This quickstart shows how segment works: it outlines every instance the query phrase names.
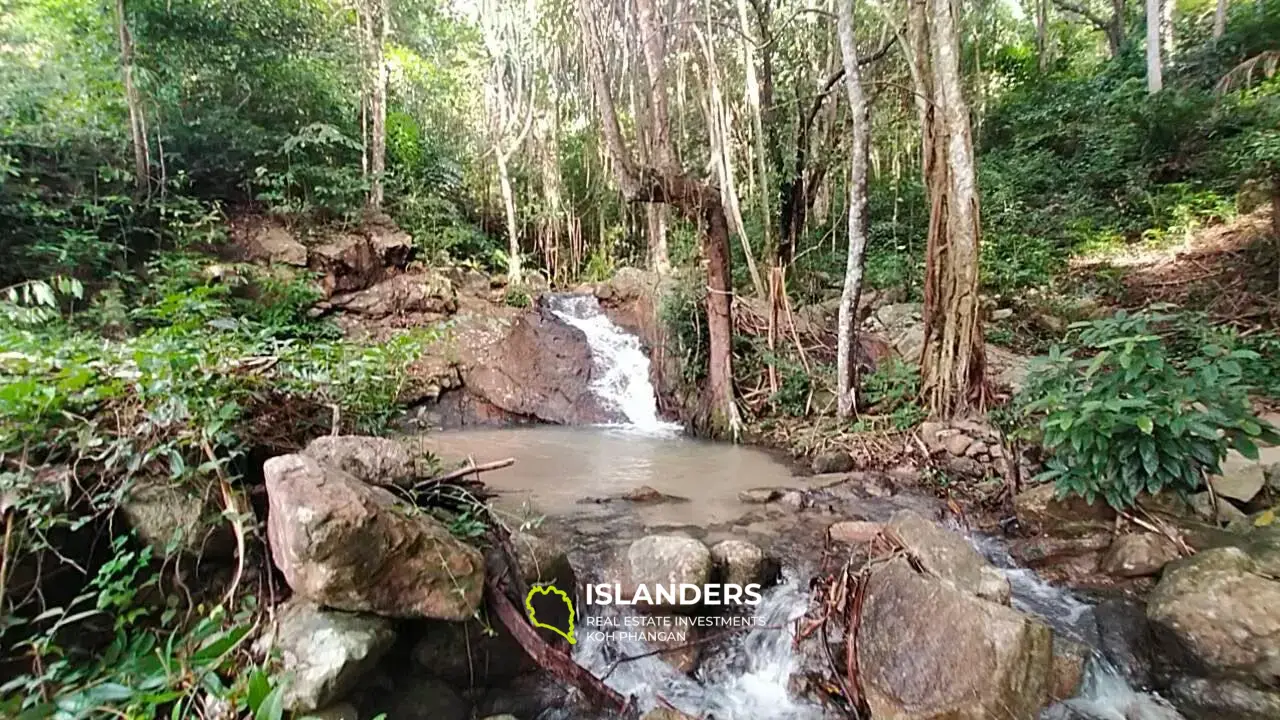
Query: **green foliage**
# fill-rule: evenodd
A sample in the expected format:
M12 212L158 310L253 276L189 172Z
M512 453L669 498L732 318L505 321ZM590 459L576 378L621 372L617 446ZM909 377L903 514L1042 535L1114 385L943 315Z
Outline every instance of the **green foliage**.
M149 548L137 550L125 535L113 539L113 558L102 565L83 591L64 606L48 609L30 621L20 617L8 617L4 628L9 637L26 629L29 636L12 649L44 659L37 674L21 674L0 687L0 712L18 720L54 717L60 720L100 717L105 708L129 718L199 717L210 698L225 703L228 710L257 718L280 718L281 690L265 670L249 661L245 643L250 637L257 603L249 596L234 614L221 605L205 609L193 624L185 623L174 596L169 604L150 605L143 596L156 597L160 577L154 568ZM74 630L95 623L104 629L108 638L93 658L74 642Z
M523 290L512 288L508 288L504 296L504 301L507 306L518 308L529 308L532 304L532 299L529 293Z
M1252 458L1257 456L1256 442L1280 442L1274 429L1251 413L1243 364L1260 358L1250 350L1234 349L1212 342L1193 342L1179 349L1179 338L1185 338L1185 319L1155 313L1119 314L1113 318L1075 324L1067 347L1055 347L1030 375L1031 380L1019 399L1025 417L1037 420L1043 445L1050 454L1042 478L1054 481L1060 493L1081 495L1091 502L1099 496L1118 509L1132 505L1139 494L1170 490L1190 493L1201 486L1205 473L1216 473L1228 449L1233 448Z
M663 294L659 311L659 319L669 340L671 349L679 360L684 382L688 385L695 385L705 377L708 365L709 347L705 311L705 285L697 276L690 273L677 278L668 291Z
M863 402L873 412L881 416L887 416L895 429L906 430L916 426L928 416L927 410L919 404L920 381L919 366L894 357L881 364L876 370L864 378L861 389Z
M259 155L268 163L256 168L250 184L255 191L255 198L265 204L271 211L282 214L353 219L363 205L368 186L360 171L358 160L360 144L343 134L339 128L323 123L313 123L286 138L274 152L261 151Z
M777 412L792 417L803 417L806 413L814 383L813 377L815 373L809 372L798 362L784 356L772 354L765 351L760 354L765 363L776 368L780 380L778 391L770 397L770 402Z

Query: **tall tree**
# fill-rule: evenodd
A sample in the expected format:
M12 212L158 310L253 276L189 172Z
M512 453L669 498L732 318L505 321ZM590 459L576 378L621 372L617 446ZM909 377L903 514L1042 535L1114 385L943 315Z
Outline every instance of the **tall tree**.
M116 0L115 9L117 32L120 48L120 63L126 103L129 117L131 144L133 149L135 182L139 194L146 194L150 188L150 159L145 116L140 97L133 78L134 60L134 47L128 24L124 0Z
M1163 40L1162 27L1164 16L1162 8L1162 0L1146 0L1146 58L1147 84L1149 94L1155 94L1161 91L1163 87L1163 79L1162 44Z
M850 153L849 207L848 216L848 246L845 275L838 316L837 373L837 411L841 418L851 417L856 407L853 356L867 236L867 195L870 136L869 127L869 108L862 84L854 32L853 0L838 0L838 32L844 71L844 83L850 107L852 145Z
M601 128L619 187L630 202L655 202L667 204L698 225L702 233L703 260L706 266L706 305L709 348L708 387L709 423L713 432L728 432L736 436L741 428L733 391L730 251L729 227L720 189L685 172L678 161L671 135L666 66L666 43L664 23L660 22L654 0L636 0L635 6L643 57L649 82L647 103L650 125L647 129L652 143L649 163L639 165L622 134L603 53L603 43L597 31L600 24L589 0L578 0L579 24L584 42L588 75L598 111Z
M1227 11L1227 0L1216 0L1213 30L1212 35L1215 39L1220 38L1225 34Z
M921 116L923 168L931 206L927 251L924 308L924 343L921 356L922 392L933 414L944 418L958 415L985 404L985 361L978 302L980 224L969 108L962 92L956 6L951 0L913 0L909 9L909 26L912 43L912 75L917 87L917 107Z
M522 276L520 236L514 189L510 172L512 158L522 145L532 126L536 98L530 34L536 23L535 3L527 1L522 3L482 2L480 23L490 65L486 80L486 98L490 107L492 150L496 165L508 239L507 277L510 283L519 283Z
M364 66L362 77L362 119L366 119L366 158L364 166L368 176L369 188L366 206L373 211L380 211L384 200L384 183L386 151L387 82L388 78L385 47L390 25L388 0L357 0L357 29L360 36L361 55Z

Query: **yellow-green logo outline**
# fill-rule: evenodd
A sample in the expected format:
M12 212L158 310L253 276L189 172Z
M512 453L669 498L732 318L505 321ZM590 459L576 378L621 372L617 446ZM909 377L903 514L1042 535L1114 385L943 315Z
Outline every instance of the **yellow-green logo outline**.
M566 593L552 585L538 585L530 587L525 603L527 616L531 624L536 628L542 628L550 630L565 638L572 645L577 643L574 634L574 622L575 614L572 601ZM558 594L568 607L569 613L568 624L569 628L567 634L559 628L552 625L541 623L536 620L536 614L532 604L535 595L546 595L553 593Z

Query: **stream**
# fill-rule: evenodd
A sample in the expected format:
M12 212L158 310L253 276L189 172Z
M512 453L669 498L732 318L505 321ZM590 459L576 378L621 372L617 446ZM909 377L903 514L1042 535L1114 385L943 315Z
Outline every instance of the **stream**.
M711 541L732 537L749 539L783 561L783 582L767 590L755 611L762 625L708 647L695 676L684 675L656 656L618 664L616 660L652 650L640 641L601 640L587 635L574 647L574 658L625 696L633 695L646 704L660 697L686 713L718 720L805 720L831 717L827 709L792 695L789 679L802 665L793 645L795 621L806 611L808 579L817 569L806 564L819 556L826 525L840 518L829 513L769 512L738 500L739 491L759 487L806 487L807 480L770 453L755 448L690 439L658 413L648 362L639 339L616 327L589 296L558 295L544 300L559 318L586 334L599 374L591 386L606 405L628 419L626 424L589 427L524 426L511 428L451 431L424 437L427 447L452 456L517 457L517 465L485 474L485 482L499 494L495 505L521 522L545 518L549 526L565 529L557 539L567 544L574 567L597 568L606 553L650 532L676 531ZM999 538L971 536L972 544L1010 579L1015 609L1039 617L1060 636L1098 649L1098 632L1090 602L1042 581L1033 571L1016 566ZM1172 720L1182 717L1159 697L1135 690L1095 652L1079 696L1043 711L1043 720ZM868 499L856 508L869 519L884 520L898 507L929 508L936 500L904 493L888 500ZM672 498L656 503L634 503L618 499L644 485ZM543 720L578 720L584 716L557 707L541 714ZM593 606L592 612L612 612L616 609Z

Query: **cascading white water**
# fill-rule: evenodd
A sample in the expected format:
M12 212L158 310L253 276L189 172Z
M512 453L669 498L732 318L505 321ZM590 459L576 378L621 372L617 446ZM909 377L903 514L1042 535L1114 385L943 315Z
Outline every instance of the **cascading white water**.
M1020 611L1040 618L1054 630L1055 634L1066 637L1095 649L1094 656L1088 664L1078 696L1046 709L1041 715L1041 720L1186 720L1168 702L1156 694L1139 691L1130 686L1120 671L1096 651L1100 644L1093 606L1068 591L1049 584L1030 569L1018 567L1002 543L992 537L970 536L970 542L993 564L1000 569L1011 584L1011 605Z
M583 332L591 350L595 363L601 374L592 384L592 388L608 407L621 413L635 429L655 433L671 433L680 431L680 426L662 420L658 413L655 390L650 379L650 361L643 351L639 338L622 330L609 319L600 308L595 298L589 295L554 295L547 298L547 306L559 319Z
M587 632L575 647L574 658L624 696L634 696L642 702L655 703L659 697L694 717L713 717L719 720L817 720L825 716L821 708L793 697L788 689L789 678L800 666L794 648L794 623L806 610L808 597L801 583L785 582L766 591L755 612L761 624L732 639L712 657L705 660L695 679L680 673L658 657L652 655L621 663L617 659L647 655L652 649L639 640L602 639Z

